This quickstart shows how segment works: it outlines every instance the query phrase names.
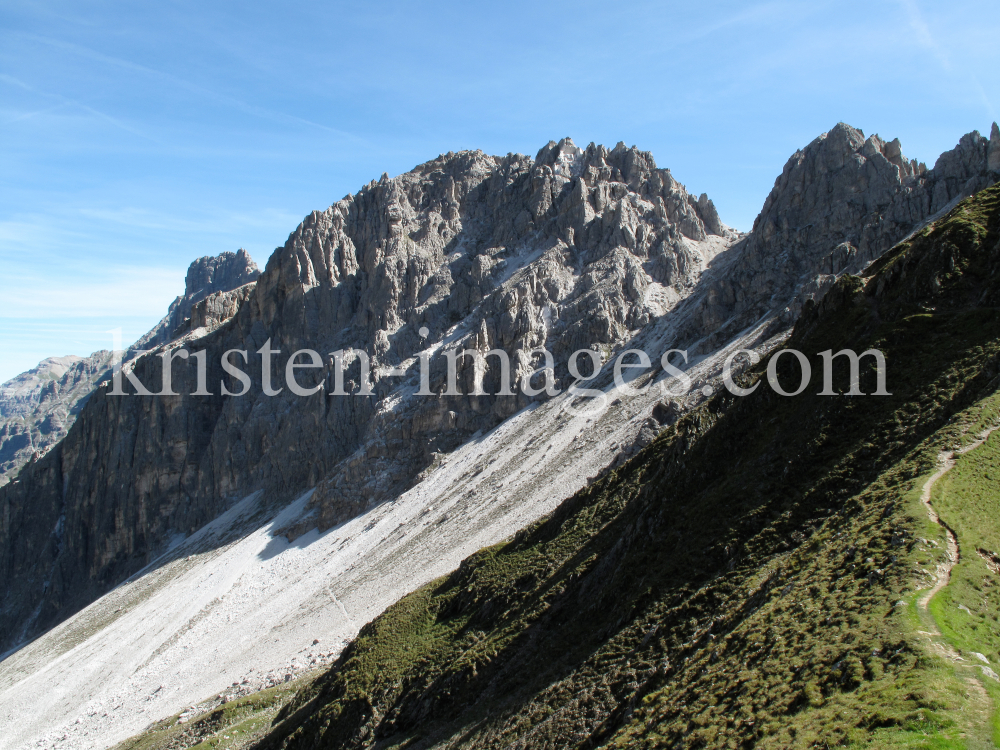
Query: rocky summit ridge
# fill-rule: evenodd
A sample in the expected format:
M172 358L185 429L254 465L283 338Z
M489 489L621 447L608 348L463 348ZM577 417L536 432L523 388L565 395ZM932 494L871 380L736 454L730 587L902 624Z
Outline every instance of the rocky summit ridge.
M940 156L932 169L904 156L898 139L886 142L876 134L865 137L863 131L841 123L789 157L729 272L714 282L702 301L698 330L719 342L771 309L788 307L790 316L797 316L804 301L824 292L841 273L856 273L918 227L939 216L960 200L995 182L998 169L992 160L1000 158L1000 134L994 126L990 140L975 131L962 137L956 147Z
M707 195L693 196L646 152L623 145L578 147L569 138L545 145L534 158L516 154L499 157L473 151L445 154L393 179L386 175L305 220L273 254L256 282L171 309L166 326L141 348L205 350L211 384L219 383L221 354L233 348L254 352L266 343L280 351L361 349L371 358L371 398L262 394L260 368L249 367L253 387L246 396L112 397L106 384L95 391L66 437L0 492L0 575L10 582L0 602L0 648L8 648L48 629L152 562L158 566L234 542L249 529L234 524L209 539L195 532L243 502L260 503L254 523L268 523L293 498L301 502L271 529L293 539L315 528L329 529L437 481L447 457L509 429L520 430L518 470L480 492L504 496L516 476L550 498L563 497L701 398L697 391L664 411L655 393L625 402L587 429L607 429L598 445L556 410L518 388L537 366L529 352L542 345L555 355L554 385L562 391L572 382L564 363L575 349L597 348L608 356L629 347L691 348L703 383L717 377L725 347L761 348L787 335L804 303L820 298L838 274L858 269L959 199L996 180L992 166L1000 138L969 134L929 170L904 157L897 141L885 142L842 123L791 157L748 236L725 226ZM503 349L512 363L514 395L500 395L497 367L464 359L457 373L462 396L444 395L446 351ZM145 355L129 366L152 391L160 389L160 358ZM472 510L487 497L456 486L483 474L485 463L455 476L455 495ZM418 358L433 354L430 382L435 398L416 397ZM173 387L182 394L195 391L195 371L176 368ZM551 506L522 507L514 515L523 525ZM361 369L355 360L344 379L357 389ZM327 362L312 382L331 377ZM280 382L283 372L275 361L271 375ZM419 568L406 586L423 583ZM498 524L493 541L509 532Z

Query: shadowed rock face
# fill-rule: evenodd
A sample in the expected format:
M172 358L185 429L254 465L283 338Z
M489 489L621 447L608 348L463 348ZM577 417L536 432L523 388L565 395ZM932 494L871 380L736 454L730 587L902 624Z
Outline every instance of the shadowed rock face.
M153 559L173 535L195 530L251 491L262 490L277 504L313 486L314 524L326 528L401 492L440 454L498 423L530 403L519 387L537 365L528 353L541 345L554 353L556 386L566 388L568 354L580 348L618 349L664 315L690 313L690 335L702 336L735 314L749 315L801 294L830 268L830 255L845 241L872 257L884 250L877 209L912 184L914 199L893 232L907 232L937 205L916 189L973 168L983 140L976 135L946 177L927 178L892 145L864 139L850 127L839 126L791 159L749 237L724 227L707 195L695 199L646 153L634 148L577 147L568 139L542 147L535 159L520 155L493 157L478 151L444 155L394 179L384 177L305 220L274 253L256 284L173 308L162 324L182 335L171 342L157 328L139 344L165 352L182 347L206 353L210 396L111 396L107 385L97 389L66 439L0 493L0 576L10 582L0 602L0 648L15 644L64 618ZM277 396L263 396L260 349L268 342L277 351L268 374L274 387L285 386L285 360L296 350L363 350L372 361L371 397L292 396L287 387ZM500 396L497 360L462 359L456 377L463 396L417 397L417 355L432 352L431 389L440 395L446 384L444 352L504 350L511 362L513 396ZM246 350L252 389L242 397L220 396L221 356L230 349ZM136 376L154 392L161 386L161 358L150 353L131 363ZM182 395L196 390L194 367L179 360L173 367L173 388ZM332 384L329 356L320 370L298 372L299 385ZM189 292L216 278L219 266L189 273ZM346 389L356 391L362 374L355 357L347 355ZM872 224L868 245L851 221L860 215ZM810 223L824 228L802 239L796 232ZM701 279L720 252L725 260Z

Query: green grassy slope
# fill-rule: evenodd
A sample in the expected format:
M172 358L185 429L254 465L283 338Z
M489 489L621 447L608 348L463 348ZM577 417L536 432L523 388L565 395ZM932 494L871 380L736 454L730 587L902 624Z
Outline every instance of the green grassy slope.
M550 517L467 559L456 572L407 596L363 629L334 666L284 706L259 748L588 748L601 746L697 748L804 747L990 747L990 718L999 699L992 687L974 689L964 673L930 648L912 594L941 558L944 530L929 523L918 495L940 451L962 444L970 430L993 413L1000 374L1000 187L965 201L943 220L887 254L862 278L843 278L818 307L807 308L789 343L813 359L813 383L801 397L782 398L766 387L762 368L745 376L743 386L762 381L752 397L720 395L680 420L637 457L563 503ZM820 350L884 350L891 397L819 397ZM989 579L983 563L960 590L960 577L938 597L958 596L979 620L961 627L948 606L939 626L948 638L969 638L988 659L994 659L998 576ZM953 493L977 536L966 544L997 551L998 524L980 468L970 468L971 483L986 487L974 504ZM784 356L780 377L790 391L798 381L795 360ZM862 390L875 390L870 359L862 366ZM941 515L949 523L964 524L943 498ZM838 370L835 386L847 391L847 372ZM960 566L976 562L965 550Z
M994 745L1000 745L1000 682L995 675L1000 672L1000 534L1000 433L993 433L982 446L958 458L955 466L935 487L932 503L944 522L955 532L959 543L960 555L958 563L952 571L950 583L930 602L930 610L936 625L946 640L963 657L961 662L953 662L956 674L967 682L977 677L989 698L990 732Z
M289 683L239 698L220 705L215 700L212 707L199 713L193 712L189 719L181 722L181 713L154 723L146 731L115 746L114 750L179 750L183 748L198 748L202 750L243 750L266 735L275 716L302 686L301 683Z

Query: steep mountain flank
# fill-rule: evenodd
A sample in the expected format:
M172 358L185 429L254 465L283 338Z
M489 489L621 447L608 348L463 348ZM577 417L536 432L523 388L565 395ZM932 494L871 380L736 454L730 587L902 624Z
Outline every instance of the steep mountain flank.
M0 635L8 646L55 623L153 559L173 536L191 533L248 493L262 488L271 502L290 499L327 476L321 521L327 525L401 492L438 456L531 403L517 388L535 366L526 352L546 345L560 362L559 381L566 385L565 354L578 348L624 341L693 290L704 267L739 235L721 226L710 200L696 200L646 153L624 147L579 149L569 139L543 147L535 160L523 156L491 157L477 151L445 155L391 181L387 176L324 211L311 214L276 253L234 317L215 331L195 327L168 346L206 351L213 396L110 396L108 386L98 390L68 438L4 496L0 572L15 584L4 592ZM278 395L262 395L259 350L267 341L286 356L303 347L325 353L355 347L371 357L373 398ZM511 355L515 396L413 398L417 352L444 347L502 348ZM248 350L253 388L246 397L223 397L219 392L221 353L233 348ZM479 372L467 357L458 376L464 393L476 377L489 393L499 389L496 362ZM147 354L130 367L153 392L160 390L161 359ZM174 366L173 385L180 395L196 391L194 367ZM435 356L430 387L443 390L445 358ZM185 305L178 305L159 328L175 330ZM217 299L191 308L192 325ZM275 356L271 373L280 384L285 364ZM347 372L348 387L357 391L358 363ZM402 383L387 368L410 368ZM329 360L319 376L329 376Z
M929 548L914 500L941 446L953 444L982 417L975 407L1000 387L1000 188L991 188L958 205L946 218L894 249L861 277L845 276L818 306L809 302L788 344L810 355L814 384L799 398L778 397L764 382L764 364L743 376L741 386L761 386L744 399L722 393L679 420L638 456L562 504L550 517L467 559L458 570L404 598L363 629L328 673L301 691L258 748L483 747L810 747L850 742L885 747L932 735L943 740L990 735L985 716L966 711L966 701L935 680L947 671L922 646L899 599L915 586L913 563L926 563ZM886 353L890 396L819 396L822 350L877 347ZM777 375L787 388L798 382L799 370L785 357ZM996 539L996 518L979 517L979 539ZM877 375L870 361L861 372L861 390L873 392ZM834 389L846 394L849 372L835 367Z

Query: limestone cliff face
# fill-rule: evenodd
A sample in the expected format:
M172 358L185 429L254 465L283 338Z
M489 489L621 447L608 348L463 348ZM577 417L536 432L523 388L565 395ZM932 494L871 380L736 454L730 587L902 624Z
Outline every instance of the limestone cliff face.
M452 449L477 430L488 429L529 402L517 385L534 366L526 351L546 345L561 363L557 378L565 379L565 351L623 341L692 290L709 259L740 236L722 225L708 197L695 199L645 152L623 146L579 148L568 140L546 145L535 159L519 155L492 157L480 152L449 153L396 178L385 177L306 219L272 256L256 284L173 308L164 323L136 346L160 349L127 365L153 392L160 389L162 350L206 351L212 396L111 396L108 384L96 390L69 436L0 495L0 575L14 583L3 591L0 636L6 646L45 629L150 561L177 533L190 533L251 490L265 490L277 503L327 479L317 501L318 523L329 525L405 488L437 453ZM275 385L284 385L284 359L301 347L326 353L356 347L371 356L373 397L292 396L287 387L276 397L262 395L259 349L269 340L277 351L271 374ZM513 363L515 396L412 397L417 352L434 349L432 388L444 390L444 348L505 349ZM245 397L220 396L222 352L246 349L254 388ZM478 369L468 357L458 373L463 394L479 383L490 394L499 389L496 361ZM188 395L195 390L195 370L180 361L173 368L173 390ZM329 378L330 362L320 372L299 374L303 386ZM356 362L347 370L347 387L356 389L361 372ZM389 367L410 368L403 377L388 374ZM188 297L202 277L191 273ZM166 330L181 336L165 343Z
M730 272L715 283L702 304L700 330L720 340L772 308L789 306L791 316L797 316L805 297L822 293L839 273L856 272L923 223L960 198L964 198L995 182L1000 166L989 162L989 153L1000 153L1000 133L994 125L990 140L975 132L963 136L956 148L941 155L932 170L904 156L898 139L888 142L841 123L790 157L747 237L735 252L738 256Z
M522 155L490 156L478 151L444 155L393 179L385 175L327 209L310 214L271 257L256 284L205 296L168 322L174 341L152 336L142 347L158 349L127 365L152 392L161 389L161 354L178 350L205 351L211 396L113 396L107 384L96 390L65 439L0 492L0 576L10 583L0 599L0 650L56 623L156 557L171 537L197 529L241 497L259 489L276 505L314 486L312 525L328 527L403 491L441 454L495 425L532 402L519 387L537 365L529 351L542 345L554 354L556 387L566 388L568 354L583 347L609 351L622 347L666 315L684 316L690 337L703 337L731 319L786 304L831 267L831 251L846 241L857 250L840 269L883 251L882 233L906 232L935 208L933 193L925 208L916 186L960 179L966 160L945 171L958 177L928 179L891 144L869 143L847 126L840 126L792 158L748 238L724 226L708 196L693 197L647 153L634 148L577 147L570 139L546 144L534 159ZM370 396L333 396L330 352L360 349L371 359ZM466 356L458 370L459 396L445 396L445 352L504 350L512 364L512 395L497 395L501 383L495 356L484 364ZM285 386L285 362L294 351L309 348L324 354L323 367L297 374L300 386L326 385L311 396L295 396ZM245 350L251 389L243 396L221 396L223 352ZM880 221L904 183L913 186L913 214L899 210L899 227L882 231ZM194 359L173 364L173 388L180 395L196 391ZM276 353L267 374L278 395L263 395L260 351L267 342ZM431 354L430 397L417 396L419 356ZM358 358L348 354L345 387L355 393L362 383ZM984 148L977 135L971 142L970 169ZM852 226L858 216L872 225L867 236ZM809 223L822 229L800 234ZM226 375L231 392L241 387Z

